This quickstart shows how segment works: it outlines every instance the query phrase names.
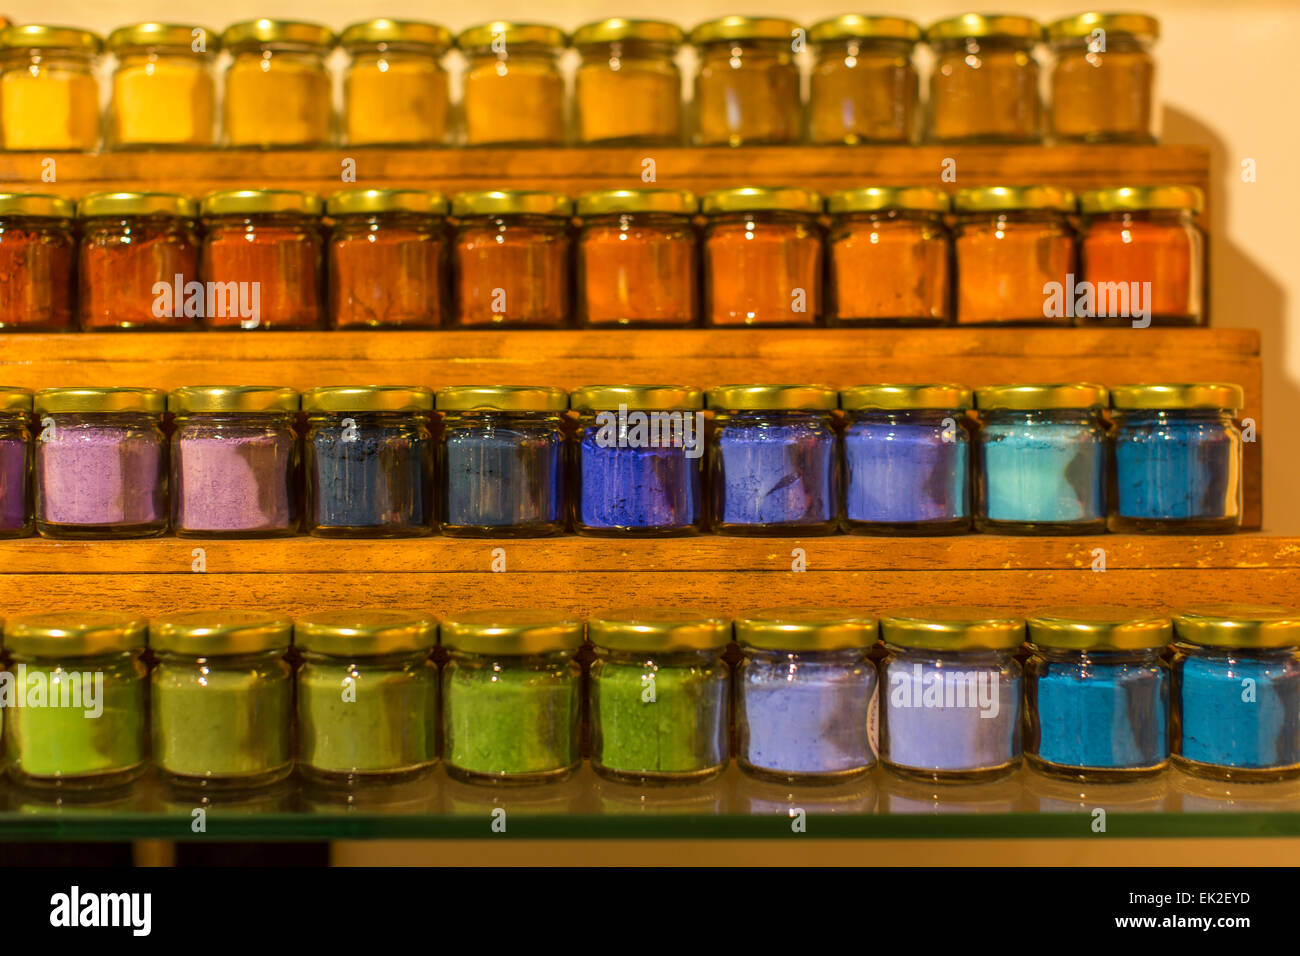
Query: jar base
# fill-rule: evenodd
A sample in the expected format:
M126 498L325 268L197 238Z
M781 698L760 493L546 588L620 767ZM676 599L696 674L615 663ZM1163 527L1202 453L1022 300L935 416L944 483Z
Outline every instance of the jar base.
M361 538L384 539L423 537L433 534L433 529L428 526L420 525L416 526L393 527L373 526L314 526L308 529L308 534L315 537L330 538Z
M669 527L613 527L605 528L574 524L574 532L580 536L610 538L623 538L688 537L701 534L700 528L696 525Z
M714 523L710 529L712 533L720 535L746 537L785 537L789 538L830 536L838 532L837 521L813 525L764 525L724 524Z
M1168 759L1150 767L1132 768L1087 768L1073 767L1051 763L1035 755L1026 753L1025 762L1033 770L1044 775L1063 780L1082 783L1121 783L1155 778L1162 774L1169 765Z
M496 774L473 771L458 767L450 763L444 762L444 768L448 776L457 781L468 784L507 787L526 787L536 785L562 782L571 777L578 767L579 763L549 771L530 772L514 774Z
M141 777L147 769L147 764L143 762L132 767L86 774L53 776L31 775L11 764L8 770L9 775L15 784L28 789L46 792L57 790L78 792L125 787Z
M828 316L826 324L830 327L875 328L904 328L939 327L951 325L953 321L949 318L919 317L873 317L865 318L838 316L832 317Z
M676 784L697 783L713 779L721 774L725 768L725 764L694 771L668 772L654 771L633 771L610 768L602 765L593 759L591 765L594 772L599 776L612 782L629 784L672 785Z
M345 770L327 770L310 766L300 761L296 766L298 775L307 783L324 788L344 790L363 788L368 786L379 787L413 781L429 775L438 762L436 760L421 764L388 770L349 771Z
M188 791L211 791L230 792L265 787L282 781L289 777L293 769L292 762L279 767L253 774L225 775L193 775L177 773L160 766L159 771L164 780L176 789Z
M296 536L300 533L295 527L282 529L236 530L200 530L177 528L173 532L177 538L196 539L226 539L230 540L243 539L264 539Z
M1204 324L1202 316L1178 315L1151 315L1149 323L1149 327L1180 328L1198 327ZM1116 316L1118 317L1105 316L1107 317L1077 317L1075 323L1080 328L1126 328L1133 327L1140 328L1146 326L1134 326L1132 317Z
M1108 520L1108 529L1114 533L1183 534L1191 535L1232 533L1240 530L1241 520L1239 516L1230 518L1180 519L1163 519L1135 518L1112 514Z
M976 532L1015 535L1080 536L1103 534L1107 532L1107 520L1103 518L1085 522L1019 522L989 519L976 517L974 524Z
M926 522L870 522L845 519L843 528L847 533L864 535L916 537L947 536L969 533L972 527L971 519L967 517L957 519Z
M481 538L513 538L550 537L564 534L565 528L561 525L507 526L459 526L439 524L439 531L442 535L450 537Z
M792 773L756 766L738 757L737 764L742 773L751 778L765 782L803 786L830 787L866 777L876 767L874 762L868 765L843 771L819 772L802 772Z
M55 539L112 539L145 538L162 536L167 530L166 522L153 522L131 525L68 525L37 521L34 528L41 537Z
M939 770L898 765L882 759L881 763L887 771L905 779L940 784L984 783L998 780L1013 775L1021 765L1021 759L1017 758L1007 763L996 767L964 770Z
M1187 774L1205 779L1233 782L1256 783L1276 782L1300 779L1300 764L1287 767L1249 768L1218 766L1190 760L1175 754L1171 759L1174 766Z

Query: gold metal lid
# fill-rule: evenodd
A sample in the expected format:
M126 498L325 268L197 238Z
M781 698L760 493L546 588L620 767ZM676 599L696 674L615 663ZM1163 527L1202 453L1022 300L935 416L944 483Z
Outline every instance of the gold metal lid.
M100 36L90 31L71 27L28 24L7 26L0 31L0 49L64 49L93 54L101 51L103 42Z
M346 412L423 412L433 410L433 393L431 389L419 386L343 386L339 387L316 387L302 394L301 401L302 411L309 412L341 413Z
M1171 185L1170 186L1124 187L1085 191L1079 195L1080 210L1086 214L1132 211L1161 210L1188 210L1198 214L1204 209L1204 195L1198 187Z
M940 190L923 187L867 187L834 191L827 198L827 212L834 214L842 213L902 210L944 213L950 209L950 200L948 194Z
M569 405L576 410L616 410L621 406L631 409L647 411L698 410L704 408L704 397L702 391L693 387L664 385L595 385L579 388L571 393Z
M1064 384L1033 384L997 385L975 389L975 408L982 410L1004 409L1009 410L1088 409L1107 406L1108 390L1103 386L1087 383L1068 383Z
M293 628L294 644L303 650L330 656L370 656L427 651L437 645L438 623L434 618L416 612L385 609L381 610L354 610L322 612L296 620Z
M1070 190L1051 186L1032 186L1014 187L992 186L959 189L953 196L953 209L958 212L988 212L1044 210L1066 212L1073 212L1075 208L1075 196Z
M83 219L100 217L163 216L192 219L197 216L198 204L191 198L178 194L155 192L105 192L87 195L80 200L77 209L79 217Z
M5 623L3 646L11 654L34 657L79 657L123 652L144 648L146 641L146 620L128 614L112 612L48 612L12 617Z
M435 406L440 411L507 411L562 412L568 409L568 395L564 390L553 387L507 386L455 386L441 389L436 394Z
M149 622L149 646L155 650L202 657L247 654L275 650L287 650L292 641L293 625L289 618L253 611L215 610L184 612L156 618Z
M1043 38L1043 26L1030 17L1015 15L995 15L965 14L960 16L945 19L932 24L925 31L926 41L991 37L1001 37L1039 41Z
M30 413L33 408L33 394L30 390L21 388L0 387L0 412L13 412Z
M592 216L621 213L661 213L692 216L698 209L698 201L692 192L681 190L659 189L621 189L584 192L577 198L576 209L578 216Z
M286 213L310 216L320 216L323 206L322 200L315 194L303 191L270 189L216 191L202 198L200 206L202 216L248 215Z
M582 621L558 613L540 610L508 609L495 609L461 613L442 620L442 644L449 649L474 654L495 654L515 656L577 650L582 645L584 630Z
M679 46L685 41L685 32L676 25L665 21L617 18L611 18L585 24L576 29L571 38L571 45L575 47L592 46L621 41L653 42Z
M456 38L456 45L462 49L487 48L496 40L502 40L508 48L513 45L531 45L560 48L566 45L566 33L558 27L541 24L504 21L494 21L465 29Z
M1090 12L1056 20L1046 27L1048 39L1052 42L1089 37L1097 28L1109 33L1135 36L1152 41L1159 37L1159 22L1155 17L1134 13L1113 13L1107 14Z
M703 22L694 27L690 32L689 38L691 43L696 45L735 40L783 40L792 41L801 27L797 22L781 18L755 17L732 15Z
M299 393L289 388L273 386L186 386L173 390L167 397L168 411L183 414L231 412L250 413L290 413L298 411L300 406Z
M431 52L439 54L448 50L454 44L454 37L450 30L440 25L421 21L397 20L386 18L379 18L352 24L343 30L339 39L339 45L346 48L382 45L394 45L427 47Z
M587 621L589 638L596 647L614 650L667 653L682 651L721 649L726 646L731 637L731 627L728 621L688 609L652 608L636 608L605 611L595 615Z
M820 213L822 206L821 196L814 191L796 187L740 187L714 190L707 192L702 199L701 210L705 215L732 212L763 211L785 211L810 214Z
M308 22L268 19L264 18L235 23L227 27L221 36L221 46L230 50L276 44L287 44L328 50L335 45L336 37L332 30L324 25Z
M451 200L452 215L458 217L527 214L544 216L567 217L572 214L573 202L566 194L546 191L502 190L458 192Z
M900 17L851 14L846 14L814 23L808 30L808 41L815 43L830 42L853 39L892 39L918 43L923 37L923 30L916 22Z
M727 385L709 390L707 394L707 408L721 410L834 410L838 405L838 393L832 387L817 385Z
M1244 391L1241 386L1233 384L1211 383L1194 384L1131 384L1115 386L1110 391L1112 408L1130 410L1183 409L1215 409L1238 410L1245 405Z
M878 622L874 615L854 610L821 608L769 608L738 616L733 623L736 641L744 646L777 651L828 651L870 647L877 642Z
M958 410L972 408L972 392L965 387L954 385L894 385L882 384L851 387L840 391L840 407L845 410L953 409Z
M899 646L935 650L995 649L1002 650L1018 648L1024 639L1025 625L1022 619L990 608L927 606L893 610L880 615L881 634L885 642Z
M51 388L38 391L34 396L33 407L36 414L136 412L161 415L166 409L166 394L160 390L148 388L118 387L95 387L73 388Z
M76 204L73 200L53 195L26 193L0 193L0 216L26 216L48 218L73 219L76 214Z
M1126 608L1107 606L1064 606L1036 612L1026 617L1027 637L1032 644L1055 649L1111 651L1161 648L1171 642L1172 624L1168 617Z
M325 213L331 216L352 215L365 215L395 212L405 212L438 216L446 216L448 205L446 198L439 192L410 189L351 189L338 192L329 197L325 204Z
M215 55L220 47L220 34L207 28L195 25L183 25L154 22L146 22L121 27L111 31L106 42L106 48L113 52L120 52L126 49L156 47L187 51L198 57ZM195 31L200 31L203 37L204 50L194 50Z
M1300 646L1300 609L1276 606L1230 603L1194 606L1173 614L1173 625L1176 639L1195 645L1236 648L1276 648Z

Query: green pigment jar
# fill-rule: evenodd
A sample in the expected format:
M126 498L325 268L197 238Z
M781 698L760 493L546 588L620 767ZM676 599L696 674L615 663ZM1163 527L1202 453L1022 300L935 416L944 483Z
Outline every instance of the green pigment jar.
M437 621L411 612L392 610L325 612L296 622L293 638L303 657L297 676L298 767L304 777L322 783L386 783L417 775L437 762L438 674L430 654L437 641Z
M731 635L729 622L689 611L643 609L605 613L589 620L589 637L596 650L591 670L591 757L594 771L609 779L636 782L666 782L707 779L721 772L728 759L729 672L722 655Z
M542 611L493 610L467 613L442 621L442 641L450 656L442 675L445 768L452 777L465 781L526 784L564 779L580 764L579 728L581 705L581 668L574 656L583 641L582 623Z
M203 786L249 787L271 783L286 777L292 769L291 743L292 695L291 670L284 657L292 638L292 622L256 612L220 611L181 613L150 622L149 643L159 661L151 676L153 763L176 783Z
M5 629L4 647L11 659L7 684L0 696L4 712L4 735L9 773L19 783L35 786L112 786L130 781L144 769L146 748L146 669L141 660L146 634L146 623L123 613L42 613L10 619Z

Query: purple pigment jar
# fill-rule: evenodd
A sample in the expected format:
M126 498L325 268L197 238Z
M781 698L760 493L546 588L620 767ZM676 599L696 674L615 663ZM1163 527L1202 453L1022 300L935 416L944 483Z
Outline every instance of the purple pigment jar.
M33 405L31 392L23 389L0 388L0 538L19 537L31 534L31 489L30 474L31 452L29 422Z
M87 537L124 538L161 535L167 528L167 497L165 440L161 429L165 400L163 391L135 388L56 388L37 392L33 406L40 425L35 449L35 507L37 532L46 537L82 538Z
M298 444L293 427L301 399L293 389L261 386L191 386L174 390L168 397L168 406L175 416L175 429L172 440L173 524L177 535L208 537L269 537L295 534L298 529Z
M973 404L970 390L954 385L869 385L847 389L839 393L847 424L842 439L844 502L842 516L846 530L859 533L933 535L963 533L971 528L971 488L970 435L963 425L966 410Z

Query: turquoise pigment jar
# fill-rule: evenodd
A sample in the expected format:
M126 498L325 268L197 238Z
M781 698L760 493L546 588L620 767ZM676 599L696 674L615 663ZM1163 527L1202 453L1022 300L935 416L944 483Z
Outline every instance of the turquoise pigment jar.
M978 437L976 530L1028 534L1092 534L1106 531L1106 486L1107 434L1100 412L1107 404L1107 389L1093 384L1053 384L1049 385L1001 385L978 389L974 398L981 422Z
M1030 655L1025 665L1027 722L1025 753L1030 766L1045 773L1087 782L1116 782L1156 775L1167 766L1169 755L1169 669L1160 656L1173 635L1169 618L1118 607L1066 607L1037 612L1026 619Z
M738 763L742 771L755 778L785 783L834 784L866 774L876 763L877 675L868 653L878 638L878 624L874 616L845 610L784 608L758 611L734 620L734 633L742 654L735 676L735 715Z
M1235 531L1242 522L1243 438L1233 416L1245 403L1241 386L1225 384L1142 384L1118 386L1111 392L1113 454L1110 529L1117 532L1219 533Z
M1174 706L1172 748L1175 765L1193 775L1232 781L1279 781L1300 777L1300 609L1237 604L1192 607L1174 615L1175 652L1172 663Z

